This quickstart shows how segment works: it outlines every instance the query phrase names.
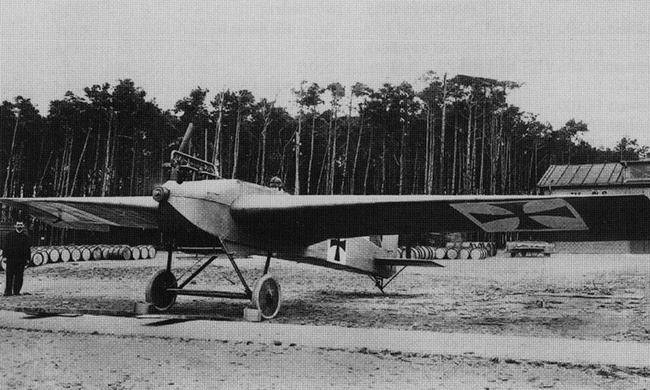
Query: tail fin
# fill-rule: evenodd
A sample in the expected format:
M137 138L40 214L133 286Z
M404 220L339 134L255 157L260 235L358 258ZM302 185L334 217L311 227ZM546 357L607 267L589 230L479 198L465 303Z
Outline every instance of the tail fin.
M372 235L368 237L370 241L377 246L387 251L396 251L398 247L399 235L387 235L383 236L377 235Z

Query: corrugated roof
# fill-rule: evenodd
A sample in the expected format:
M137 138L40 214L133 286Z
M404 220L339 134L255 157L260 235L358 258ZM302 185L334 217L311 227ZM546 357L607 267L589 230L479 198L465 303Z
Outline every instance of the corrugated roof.
M624 184L623 167L620 163L605 163L601 164L560 165L551 165L538 183L537 187L568 187L591 186L605 186L620 185Z

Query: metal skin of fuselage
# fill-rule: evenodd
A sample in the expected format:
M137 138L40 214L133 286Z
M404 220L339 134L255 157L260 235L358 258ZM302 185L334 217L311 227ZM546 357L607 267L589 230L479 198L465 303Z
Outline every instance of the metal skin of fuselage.
M208 255L210 251L209 247L218 246L218 238L226 244L228 249L240 257L257 255L262 256L270 256L291 261L311 264L384 278L393 276L397 267L377 264L374 259L378 257L396 257L397 236L385 237L385 244L380 247L370 241L368 237L357 237L343 238L345 243L345 254L334 256L331 239L309 244L294 242L281 231L275 231L271 234L265 234L266 230L253 229L250 225L238 222L231 213L234 202L243 195L252 195L277 196L279 201L291 195L279 189L266 187L238 180L221 179L179 183L170 180L154 190L154 197L159 203L159 227L165 237L179 247L202 247Z

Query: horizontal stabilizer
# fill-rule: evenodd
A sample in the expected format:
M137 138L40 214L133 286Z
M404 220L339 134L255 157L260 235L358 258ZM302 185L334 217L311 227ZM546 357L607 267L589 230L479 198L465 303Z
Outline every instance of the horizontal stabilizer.
M430 260L423 260L400 258L375 258L376 265L401 266L429 267L445 267L440 264Z

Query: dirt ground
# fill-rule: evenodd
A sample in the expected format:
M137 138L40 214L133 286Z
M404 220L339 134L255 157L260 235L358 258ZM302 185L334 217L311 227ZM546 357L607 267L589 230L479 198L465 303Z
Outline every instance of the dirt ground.
M279 316L271 322L282 323L431 331L453 333L477 333L641 342L650 344L650 298L646 292L650 284L650 255L555 255L551 257L511 258L501 254L485 260L442 261L446 268L409 268L389 285L384 296L367 276L275 260L270 270L282 282L283 306ZM531 388L650 388L650 373L645 370L625 370L614 367L585 367L537 362L507 362L468 357L394 355L388 352L323 350L289 346L224 343L215 344L181 339L165 340L77 334L37 332L3 327L0 319L1 351L12 350L12 354L0 353L0 388L216 388L222 385L234 388L478 388L482 389ZM134 303L143 300L146 280L166 263L162 253L155 260L107 261L51 264L26 270L24 296L0 299L0 310L39 310L132 316ZM245 301L180 296L170 313L220 317L241 322ZM226 260L218 260L196 279L190 288L241 291L235 274ZM243 259L238 262L250 284L261 274L263 259ZM180 254L174 266L177 277L189 270L198 259Z

